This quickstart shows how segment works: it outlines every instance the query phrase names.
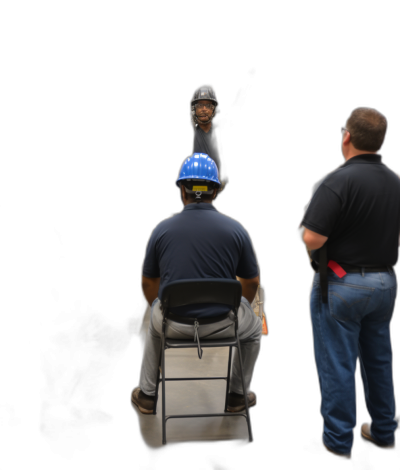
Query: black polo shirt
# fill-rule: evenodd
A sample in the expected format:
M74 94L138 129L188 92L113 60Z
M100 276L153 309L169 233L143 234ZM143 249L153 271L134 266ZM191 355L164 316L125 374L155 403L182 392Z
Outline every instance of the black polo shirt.
M148 243L143 268L143 276L152 278L160 277L159 299L164 285L175 280L212 278L233 279L237 276L248 279L258 276L259 271L255 255L249 235L240 223L220 213L209 203L194 203L186 205L182 212L162 221L154 230ZM218 315L230 311L226 306L216 305L200 304L194 307L182 307L175 309L174 313L181 315L189 314L198 317Z
M193 153L204 153L210 156L215 162L219 171L220 171L220 161L217 144L212 125L208 133L204 132L198 125L194 131L194 138Z
M303 226L317 233L327 237L328 258L339 263L368 267L387 265L392 266L397 262L400 225L400 178L381 162L381 156L376 154L363 154L350 159L336 170L328 175L320 185L313 196L302 222ZM318 262L318 249L313 254L314 259Z

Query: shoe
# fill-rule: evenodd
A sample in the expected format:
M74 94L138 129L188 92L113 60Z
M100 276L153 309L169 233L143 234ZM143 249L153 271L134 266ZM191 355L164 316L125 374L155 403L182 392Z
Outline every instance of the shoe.
M151 414L153 413L155 397L146 395L138 386L132 391L131 398L131 402L138 407L139 411L145 414Z
M228 395L227 411L230 412L237 412L245 410L245 405L244 394L230 393ZM256 403L256 397L255 393L251 392L247 393L248 405L250 407L255 405Z
M328 451L338 456L347 458L351 458L351 454L349 453L340 453L335 451L326 445L324 441L323 444Z
M361 436L365 439L370 441L380 447L394 447L394 443L388 444L378 441L372 437L370 429L370 425L366 423L364 423L361 428Z

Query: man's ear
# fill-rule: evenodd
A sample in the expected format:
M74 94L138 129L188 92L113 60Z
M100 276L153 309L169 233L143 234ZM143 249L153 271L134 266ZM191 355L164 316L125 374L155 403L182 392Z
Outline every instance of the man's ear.
M183 184L181 184L180 188L181 192L181 196L183 201L185 202L187 198L187 195Z
M350 143L351 139L351 135L347 130L343 138L343 144L348 145Z
M218 194L218 189L214 189L213 198L213 200L215 200Z

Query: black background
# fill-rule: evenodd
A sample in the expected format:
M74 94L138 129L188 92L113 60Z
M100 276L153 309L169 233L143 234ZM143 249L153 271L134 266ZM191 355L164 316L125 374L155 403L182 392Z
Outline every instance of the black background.
M239 468L252 462L267 465L278 456L284 463L315 462L315 468L327 463L330 457L320 446L322 423L319 413L319 391L313 356L312 335L308 304L313 274L297 230L314 183L344 161L340 152L340 128L356 106L375 107L389 118L389 131L382 152L384 162L399 174L397 138L400 121L392 99L397 88L390 72L352 71L333 58L318 62L310 55L295 54L286 60L201 61L200 66L139 57L122 51L84 47L70 54L68 47L29 57L25 70L30 75L21 92L26 98L23 125L17 134L28 150L19 167L15 193L21 198L23 210L17 215L20 253L24 253L15 272L25 289L17 289L17 299L28 296L23 313L17 302L10 317L10 330L7 353L13 358L7 369L6 399L15 407L16 421L9 433L16 449L28 441L32 459L50 465L73 465L76 458L67 437L60 439L60 451L45 443L37 433L37 406L43 381L39 365L37 318L48 308L49 290L58 280L45 266L52 226L59 230L74 266L68 280L73 287L81 281L87 302L121 323L141 318L146 307L140 288L141 267L148 237L159 221L182 209L174 183L181 163L191 153L192 131L189 120L189 100L197 86L213 85L220 103L219 125L223 151L223 165L231 183L216 203L218 210L242 222L254 244L266 293L265 307L270 335L264 337L251 388L258 394L258 406L251 411L255 443L245 448L225 445L180 447L149 453L141 440L136 416L129 404L129 392L138 384L141 353L139 337L135 335L109 378L104 407L117 417L118 426L104 431L82 458L114 461L116 467L156 468L163 459L194 468ZM355 432L358 465L383 458L358 443L358 427ZM392 326L395 371L399 361L398 345L399 327L397 304ZM358 375L358 424L368 421ZM203 238L213 228L204 226Z

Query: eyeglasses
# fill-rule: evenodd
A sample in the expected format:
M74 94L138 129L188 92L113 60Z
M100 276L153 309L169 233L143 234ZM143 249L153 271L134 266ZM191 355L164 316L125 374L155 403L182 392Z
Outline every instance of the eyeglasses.
M209 103L202 104L200 103L196 103L195 106L196 109L203 109L201 108L206 107L208 109L212 110L216 107L213 104Z
M346 128L342 127L341 129L341 133L344 134L345 132L349 132Z

